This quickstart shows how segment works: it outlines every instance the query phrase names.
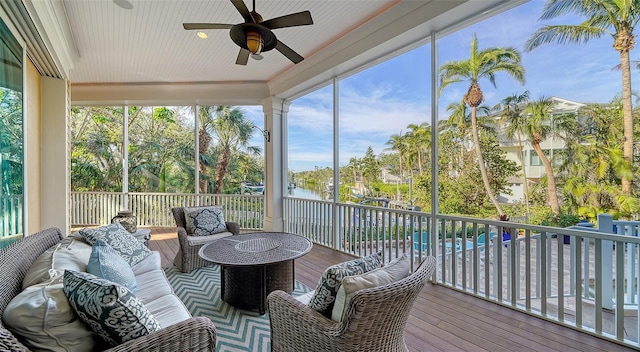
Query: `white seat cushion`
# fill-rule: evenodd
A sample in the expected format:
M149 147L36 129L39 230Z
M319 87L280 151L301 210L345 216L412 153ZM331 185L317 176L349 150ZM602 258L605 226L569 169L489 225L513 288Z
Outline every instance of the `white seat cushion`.
M145 306L158 322L162 328L164 328L177 323L192 318L189 312L182 302L174 294L167 294L145 304Z
M159 269L155 270L149 271L139 275L136 275L136 279L138 286L135 293L136 297L142 301L145 304L165 295L173 294L173 291L167 280L163 270Z
M160 253L154 250L151 254L135 265L131 267L131 268L135 276L145 273L149 271L161 269L161 260Z
M188 240L190 246L195 246L205 244L212 241L212 240L222 238L228 237L233 235L232 233L227 231L228 232L223 232L212 235L204 236L187 236L187 242Z

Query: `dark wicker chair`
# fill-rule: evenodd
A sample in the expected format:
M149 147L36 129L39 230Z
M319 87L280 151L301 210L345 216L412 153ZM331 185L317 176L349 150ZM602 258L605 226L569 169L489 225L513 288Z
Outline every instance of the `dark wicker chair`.
M274 291L268 297L268 305L271 328L271 351L276 352L315 351L386 351L393 352L408 351L403 336L406 323L412 306L417 296L433 273L436 266L436 259L430 255L409 277L390 284L374 288L357 291L350 302L342 322L333 321L282 291Z
M171 209L176 223L179 242L179 249L174 260L174 265L182 272L188 272L201 267L213 265L213 264L201 258L198 253L201 247L205 244L207 239L212 240L217 236L189 236L186 230L185 221L184 207L175 207ZM227 231L230 232L234 235L238 235L240 232L240 228L238 223L226 221ZM189 207L193 208L197 207Z
M186 320L141 337L126 342L118 346L105 350L105 352L144 351L170 352L179 351L215 351L216 343L216 328L209 318L199 317L193 317ZM51 228L28 236L5 248L0 251L0 317L9 303L22 289L22 282L27 271L33 263L44 251L60 242L63 237L60 230L56 228ZM4 327L0 320L0 351L7 351L16 352L29 351L11 332Z

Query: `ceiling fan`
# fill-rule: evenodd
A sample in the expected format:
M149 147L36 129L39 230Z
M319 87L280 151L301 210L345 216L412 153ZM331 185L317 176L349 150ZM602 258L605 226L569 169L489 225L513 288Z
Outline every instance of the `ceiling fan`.
M242 0L230 0L245 20L244 23L237 24L205 23L183 23L184 30L228 29L230 29L231 40L241 48L235 63L239 65L246 65L250 54L258 55L263 52L269 51L275 48L295 64L301 62L304 58L289 47L278 40L272 30L274 29L297 26L309 25L313 24L313 20L309 11L305 11L274 18L263 22L262 16L255 11L255 0L253 0L253 11L250 12Z

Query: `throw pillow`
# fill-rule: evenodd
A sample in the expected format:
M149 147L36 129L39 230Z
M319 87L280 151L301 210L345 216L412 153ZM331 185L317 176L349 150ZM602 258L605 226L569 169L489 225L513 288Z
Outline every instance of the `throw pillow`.
M383 267L358 275L344 277L337 293L336 298L331 317L335 321L341 321L345 310L350 304L352 298L355 292L363 289L372 288L385 285L405 278L410 275L411 265L411 257L405 254Z
M99 238L93 245L91 254L87 268L87 272L96 276L116 283L126 287L134 293L137 287L136 279L130 265L125 261L123 257L104 241Z
M68 299L71 306L83 322L89 326L91 330L112 346L114 346L161 329L160 325L140 300L136 297L125 287L97 277L91 274L66 270L64 274L63 285L64 292Z
M62 277L28 287L12 299L4 310L2 316L3 324L13 333L32 351L57 351L92 352L95 346L94 334L76 315L63 291ZM5 351L2 347L0 342L0 350Z
M381 253L376 253L371 255L334 265L325 270L316 288L314 295L309 303L310 307L328 317L331 316L333 307L338 289L344 277L364 273L380 267L381 265Z
M138 240L119 223L116 223L92 229L85 228L80 231L80 235L92 246L98 239L102 239L124 258L130 266L133 266L141 261L146 257L151 254L151 251L142 243Z
M81 237L66 236L61 242L42 253L37 259L29 268L23 280L23 289L50 280L54 277L58 276L62 277L65 269L71 269L77 271L85 271L92 249Z
M225 224L222 207L215 207L193 208L184 208L186 229L189 235L196 236L207 236L227 231L226 222Z

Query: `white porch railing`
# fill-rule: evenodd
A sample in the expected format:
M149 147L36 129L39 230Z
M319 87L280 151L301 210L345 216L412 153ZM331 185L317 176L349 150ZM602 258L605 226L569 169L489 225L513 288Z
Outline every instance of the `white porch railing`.
M127 197L128 208L136 215L139 226L175 227L175 223L171 211L172 207L207 205L219 205L223 207L225 219L229 221L238 222L243 229L263 229L264 217L264 197L260 195L201 194L139 193L95 192L71 192L71 226L87 226L107 224L123 207L125 197Z
M640 245L640 222L613 221L610 216L600 215L597 228L574 227L566 229L436 214L434 229L431 214L404 210L285 197L284 202L284 230L305 236L317 243L360 256L382 250L384 262L388 262L406 253L420 261L426 254L438 257L438 269L434 277L436 283L521 311L634 348L640 347L639 299ZM263 229L263 196L136 193L126 194L73 192L72 197L72 224L77 225L95 225L108 223L121 207L124 196L128 197L129 208L137 215L139 226L175 226L170 207L215 204L224 205L226 219L239 222L244 229Z
M0 200L0 248L4 247L23 235L23 230L22 226L23 222L23 195L1 195Z
M385 263L405 253L419 259L428 254L438 257L438 269L434 279L437 283L496 303L635 348L640 347L638 339L640 333L638 295L640 263L638 252L640 248L639 223L614 221L607 214L599 217L599 228L592 229L579 227L565 229L443 215L436 215L436 230L431 231L431 214L399 210L286 197L284 204L285 230L305 236L318 243L357 255L365 255L382 249ZM617 227L614 235L613 224Z

